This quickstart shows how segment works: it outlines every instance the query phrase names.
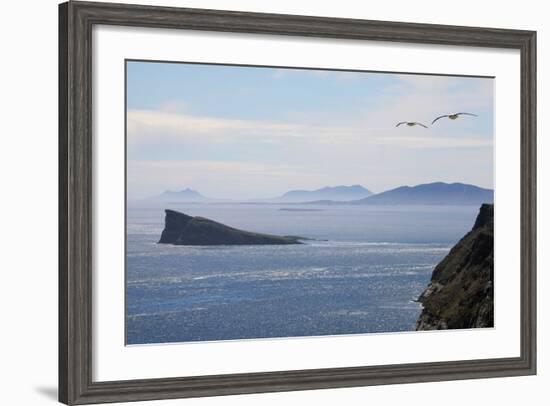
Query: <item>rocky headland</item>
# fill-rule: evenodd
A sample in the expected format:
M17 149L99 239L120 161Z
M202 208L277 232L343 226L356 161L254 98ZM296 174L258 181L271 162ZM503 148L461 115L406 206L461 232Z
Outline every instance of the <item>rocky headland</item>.
M462 329L467 328L494 327L493 299L494 291L493 281L494 267L494 204L482 204L472 230L468 233L453 247L449 253L435 268L428 286L417 300L423 304L423 309L416 324L416 330Z

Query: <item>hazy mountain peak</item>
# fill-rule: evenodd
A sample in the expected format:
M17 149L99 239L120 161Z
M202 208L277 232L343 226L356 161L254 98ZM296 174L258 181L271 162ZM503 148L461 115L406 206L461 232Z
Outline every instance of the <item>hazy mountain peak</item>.
M186 188L178 191L167 190L158 195L151 198L157 200L177 202L186 202L203 201L208 199L202 195L197 191L190 188Z
M456 183L435 182L411 186L402 186L359 200L354 203L363 204L374 204L387 205L397 204L420 205L476 205L484 203L493 203L494 195L493 190L479 187L474 185L455 182Z
M361 199L372 195L372 192L360 185L359 184L348 186L344 185L332 186L326 186L322 188L314 190L292 190L282 195L279 199L280 200L288 202L305 202L315 200L351 201Z

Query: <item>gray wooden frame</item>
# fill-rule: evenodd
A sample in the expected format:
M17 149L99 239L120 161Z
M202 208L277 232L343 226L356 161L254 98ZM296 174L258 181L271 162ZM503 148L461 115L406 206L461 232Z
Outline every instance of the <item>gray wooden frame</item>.
M68 404L81 404L299 390L494 377L527 375L536 374L536 66L536 32L528 31L405 23L192 9L79 2L70 2L59 5L59 401ZM516 358L508 358L324 369L122 381L96 382L92 381L92 245L92 130L91 122L92 90L92 28L94 24L216 31L418 43L519 49L521 56L521 341L521 355Z

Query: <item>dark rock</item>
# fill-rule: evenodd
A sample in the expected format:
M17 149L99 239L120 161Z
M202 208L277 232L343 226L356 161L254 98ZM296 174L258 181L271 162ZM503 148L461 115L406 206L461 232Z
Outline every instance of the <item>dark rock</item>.
M473 229L474 230L481 227L489 227L493 228L494 214L494 204L483 204L480 209L480 211L476 219Z
M301 244L301 237L293 236L280 236L257 233L236 229L203 217L194 217L172 210L165 210L165 227L161 235L159 243L179 245L275 245Z
M416 324L416 330L453 329L488 327L494 327L493 301L494 249L494 204L482 204L473 228L453 247L449 253L435 268L428 286L417 300L423 304L423 309Z

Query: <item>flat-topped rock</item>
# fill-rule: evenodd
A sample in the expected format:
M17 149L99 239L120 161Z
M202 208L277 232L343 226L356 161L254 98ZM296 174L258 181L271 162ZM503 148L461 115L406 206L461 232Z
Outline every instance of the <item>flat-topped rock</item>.
M177 211L167 209L165 219L165 227L161 235L159 242L165 244L202 246L219 245L278 245L301 244L300 240L304 238L296 236L281 236L258 233L237 229L203 217L193 217Z

